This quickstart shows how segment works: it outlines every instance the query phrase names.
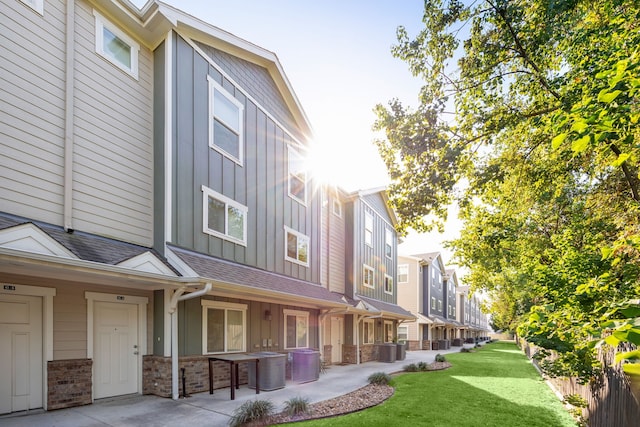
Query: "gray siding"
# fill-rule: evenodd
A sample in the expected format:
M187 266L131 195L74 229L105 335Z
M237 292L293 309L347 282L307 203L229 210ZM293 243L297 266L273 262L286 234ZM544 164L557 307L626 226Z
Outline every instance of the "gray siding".
M158 46L154 52L154 73L153 78L154 84L153 129L154 144L153 157L154 170L153 181L154 191L153 212L154 223L153 230L153 241L154 249L164 255L165 231L165 179L166 175L165 164L165 71L165 41Z
M92 7L83 2L76 2L75 118L74 189L74 226L78 229L148 246L152 244L152 190L153 186L152 143L153 124L152 117L152 73L153 61L151 52L141 46L139 57L139 80L135 79L120 70L95 52L95 20Z
M301 140L305 138L298 130L295 120L267 69L256 64L244 60L201 43L197 43L198 47L202 49L208 56L212 60L221 67L221 69L242 87L253 98L271 114L297 138Z
M46 1L44 16L18 1L1 1L0 14L3 29L0 35L0 60L1 64L0 107L0 210L58 225L62 224L64 141L64 93L65 89L64 70L64 38L65 4L61 1Z
M322 225L322 284L332 292L345 293L346 245L347 236L345 219L346 215L345 209L346 201L337 190L331 189L324 189L323 194ZM335 200L339 201L342 207L342 214L339 216L334 213L333 205Z
M311 192L312 182L308 182L306 207L288 196L287 177L287 147L295 143L287 130L283 129L266 114L261 105L256 105L180 37L177 36L174 61L176 65L174 98L175 102L175 142L173 146L173 235L170 240L177 245L222 258L317 283L320 281L320 197ZM244 135L244 165L239 165L208 146L208 85L207 76L213 78L245 106ZM207 187L247 207L247 247L203 233L202 185ZM309 268L285 260L285 225L310 237Z

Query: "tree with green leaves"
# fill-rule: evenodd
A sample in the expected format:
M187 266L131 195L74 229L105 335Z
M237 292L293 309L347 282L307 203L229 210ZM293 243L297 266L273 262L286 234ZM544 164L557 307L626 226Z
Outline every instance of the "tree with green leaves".
M409 109L396 100L376 107L377 119L375 127L387 136L375 142L391 176L390 201L400 219L400 231L426 231L443 225L448 204L458 203L464 227L459 238L452 242L458 262L469 270L465 282L488 293L496 326L518 331L530 341L561 354L557 362L548 366L549 372L588 379L598 367L593 356L593 346L609 333L608 344L624 341L640 344L639 298L640 292L640 181L638 163L640 152L640 1L535 0L497 0L466 2L455 0L425 0L424 29L413 38L400 26L392 54L406 62L414 75L424 78L417 109Z

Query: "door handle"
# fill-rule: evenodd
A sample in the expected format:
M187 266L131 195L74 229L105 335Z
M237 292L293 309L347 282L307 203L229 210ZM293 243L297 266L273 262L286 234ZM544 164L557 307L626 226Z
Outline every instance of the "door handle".
M134 355L138 355L140 353L138 351L134 351L133 353Z

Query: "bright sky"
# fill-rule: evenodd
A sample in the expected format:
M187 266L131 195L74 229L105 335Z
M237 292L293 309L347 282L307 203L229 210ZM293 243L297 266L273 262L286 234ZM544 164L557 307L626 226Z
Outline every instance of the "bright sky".
M411 75L406 64L391 55L390 48L396 41L396 28L403 24L411 37L422 29L423 0L197 0L164 0L170 4L198 18L255 44L276 54L313 127L318 150L316 156L325 166L323 170L332 181L348 191L385 186L389 181L385 167L373 143L375 136L371 128L376 118L373 109L377 103L386 105L389 100L398 98L406 105L417 106L421 81ZM458 230L453 222L444 235L410 235L400 248L401 253L410 254L440 250L446 263L451 261L450 253L442 248L441 241L450 237ZM133 0L134 5L142 6L147 0Z

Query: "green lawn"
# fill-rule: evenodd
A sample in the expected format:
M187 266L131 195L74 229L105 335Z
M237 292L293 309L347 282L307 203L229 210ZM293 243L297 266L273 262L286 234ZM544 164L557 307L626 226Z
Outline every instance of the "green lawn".
M356 413L340 417L304 422L304 426L445 426L449 427L470 426L499 426L548 427L577 426L575 422L526 358L513 343L496 342L470 353L457 353L445 355L447 359L453 366L447 370L432 372L406 373L394 377L395 395L381 405Z

